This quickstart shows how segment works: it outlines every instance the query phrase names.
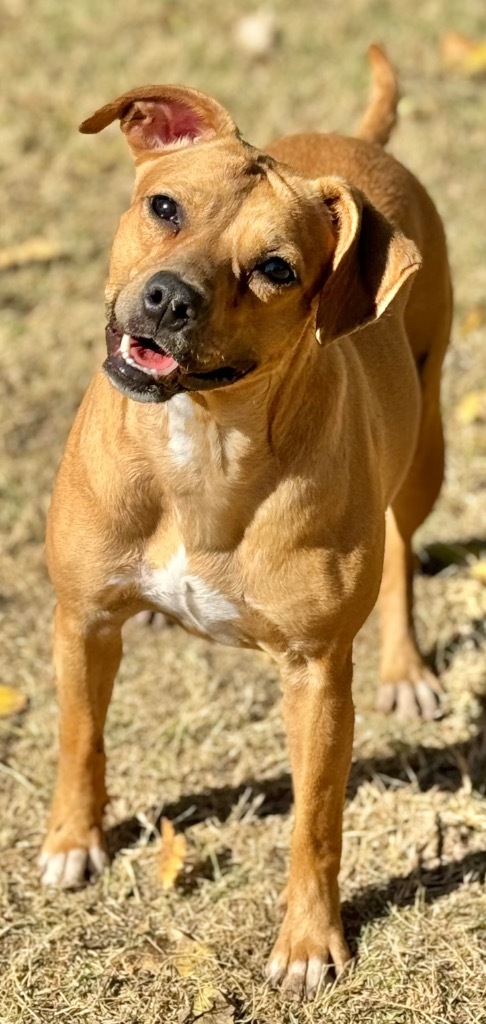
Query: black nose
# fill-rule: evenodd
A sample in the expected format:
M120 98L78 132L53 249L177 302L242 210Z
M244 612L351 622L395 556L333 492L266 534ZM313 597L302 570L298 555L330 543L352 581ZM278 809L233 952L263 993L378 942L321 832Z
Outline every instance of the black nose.
M161 271L151 277L144 287L143 294L143 303L146 314L160 327L174 331L181 330L197 318L204 304L204 298L202 294L175 274Z

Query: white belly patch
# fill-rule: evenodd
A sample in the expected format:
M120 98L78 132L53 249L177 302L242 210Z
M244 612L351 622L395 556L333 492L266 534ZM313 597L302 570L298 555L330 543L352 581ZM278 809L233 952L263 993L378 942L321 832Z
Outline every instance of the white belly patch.
M177 619L183 626L197 631L225 644L239 646L240 641L237 628L239 619L238 608L216 589L208 585L199 577L189 572L185 548L181 546L164 568L157 569L144 565L141 572L140 587L142 596L151 602L162 612Z

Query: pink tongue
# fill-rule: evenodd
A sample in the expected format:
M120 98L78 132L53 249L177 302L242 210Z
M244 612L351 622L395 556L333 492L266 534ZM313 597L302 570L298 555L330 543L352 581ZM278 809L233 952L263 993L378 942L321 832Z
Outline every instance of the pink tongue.
M131 338L130 347L130 355L140 366L149 369L153 369L162 375L167 375L177 368L178 364L175 359L171 356L144 346L139 340Z

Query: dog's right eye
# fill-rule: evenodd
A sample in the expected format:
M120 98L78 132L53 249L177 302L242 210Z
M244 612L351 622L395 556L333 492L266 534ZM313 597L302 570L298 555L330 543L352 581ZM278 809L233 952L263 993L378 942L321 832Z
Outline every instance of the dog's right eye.
M166 195L155 195L150 198L150 205L152 210L159 219L170 222L178 228L180 225L180 216L178 204L170 197Z

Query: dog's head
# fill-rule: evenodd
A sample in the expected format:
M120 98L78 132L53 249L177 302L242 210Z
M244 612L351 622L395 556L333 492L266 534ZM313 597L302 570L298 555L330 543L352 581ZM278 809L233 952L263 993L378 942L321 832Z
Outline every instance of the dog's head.
M415 246L388 223L359 192L339 178L309 179L243 142L227 111L212 99L195 90L174 86L152 86L133 90L96 112L80 126L83 132L96 133L118 118L136 161L136 179L130 208L122 217L113 246L107 294L107 359L104 366L112 382L124 393L139 401L161 402L184 390L199 391L232 385L252 372L265 372L299 345L311 322L321 344L354 331L380 316L421 260Z

